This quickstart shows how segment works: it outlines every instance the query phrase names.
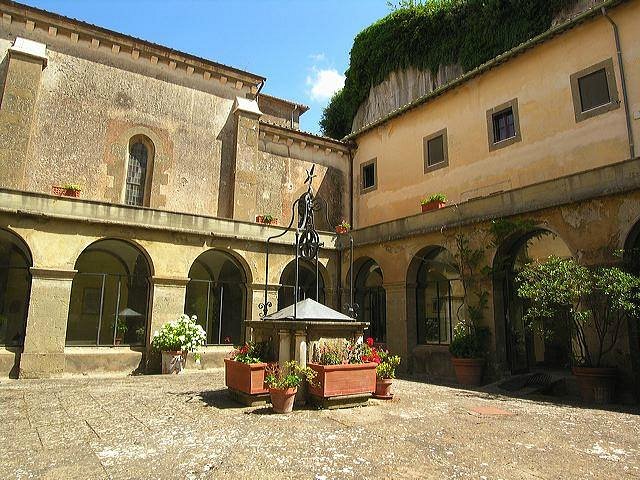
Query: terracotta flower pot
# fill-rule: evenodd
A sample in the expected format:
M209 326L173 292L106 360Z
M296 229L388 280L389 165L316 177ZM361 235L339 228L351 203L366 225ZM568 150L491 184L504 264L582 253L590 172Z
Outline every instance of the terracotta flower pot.
M297 391L297 387L293 388L282 389L270 388L269 390L273 411L280 414L291 413L293 409L295 398Z
M612 402L615 390L615 385L617 372L615 368L576 367L572 367L572 372L576 378L582 399L586 402L591 403L606 404Z
M465 358L457 358L453 357L452 362L458 383L462 385L471 386L478 386L481 384L484 364L484 359L480 358L473 358L469 359Z
M445 202L437 201L432 201L425 204L421 204L422 212L426 212L439 209L444 207L446 204Z
M123 340L123 338L121 337L116 337L115 340L115 345L121 345Z
M394 396L392 395L391 390L393 379L377 379L376 383L376 387L374 395L375 398L384 399L390 399Z
M348 231L347 227L346 227L339 225L335 227L335 230L337 234L346 234Z
M79 198L80 196L81 190L73 189L69 189L64 187L58 186L52 186L52 193L55 195L75 198Z
M185 367L186 359L186 352L178 351L161 351L162 359L162 374L179 374L183 373Z
M314 383L309 389L310 393L319 397L328 398L337 396L361 394L371 393L375 392L376 384L376 363L351 364L335 365L324 365L309 363L308 366L317 373Z
M269 392L264 384L266 363L262 363L248 364L229 359L224 359L225 365L225 383L227 387L250 395L263 394Z

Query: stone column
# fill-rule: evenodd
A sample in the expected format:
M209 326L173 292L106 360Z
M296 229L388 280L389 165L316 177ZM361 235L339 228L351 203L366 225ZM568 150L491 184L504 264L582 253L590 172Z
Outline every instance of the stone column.
M151 278L152 288L152 296L151 315L147 337L147 370L159 369L159 355L153 354L151 343L154 332L159 330L164 324L176 319L180 315L184 312L184 308L186 288L189 279L185 277L176 277L154 276Z
M390 353L400 355L403 359L403 367L406 366L409 352L407 338L408 340L407 321L406 286L405 282L383 283L386 294L386 322L387 342Z
M290 349L290 338L291 336L289 330L278 330L279 340L279 344L278 361L281 365L291 360Z
M1 95L0 112L0 174L3 178L3 185L9 188L23 189L28 147L32 124L32 120L43 69L47 63L46 45L17 37L13 45L8 52L8 64L4 88Z
M302 330L298 331L295 331L295 359L302 367L306 367L307 363L307 336L306 331Z
M63 270L31 267L32 279L24 345L23 351L20 362L20 378L44 378L61 374L65 367L65 356L64 352L72 283L76 270Z
M256 101L237 97L234 112L236 119L236 138L233 205L233 219L255 221L257 190L257 178L264 173L256 171L258 151L259 119L262 114L259 109Z

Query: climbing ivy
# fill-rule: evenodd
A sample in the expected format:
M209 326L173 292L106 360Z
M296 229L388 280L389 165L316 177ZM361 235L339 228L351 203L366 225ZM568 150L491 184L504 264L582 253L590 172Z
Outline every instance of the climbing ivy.
M380 84L393 71L410 67L437 72L440 65L460 64L464 70L468 71L550 28L554 15L578 0L432 0L423 2L400 2L390 14L365 29L356 36L350 54L350 64L347 70L344 88L333 97L324 111L320 123L324 134L339 139L350 133L352 121L361 103L366 99L371 87Z

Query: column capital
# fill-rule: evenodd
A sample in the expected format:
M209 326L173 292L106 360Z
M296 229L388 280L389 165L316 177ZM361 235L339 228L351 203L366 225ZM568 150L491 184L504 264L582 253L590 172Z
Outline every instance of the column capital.
M48 59L46 45L42 43L37 42L20 37L17 37L12 47L9 48L9 55L12 56L17 55L41 61L43 70L46 67Z

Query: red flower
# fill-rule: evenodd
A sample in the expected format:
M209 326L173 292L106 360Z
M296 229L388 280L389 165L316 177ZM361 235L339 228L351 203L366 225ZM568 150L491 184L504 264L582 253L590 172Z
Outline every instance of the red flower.
M373 347L374 343L374 339L372 337L368 337L366 340L367 345L371 347Z

